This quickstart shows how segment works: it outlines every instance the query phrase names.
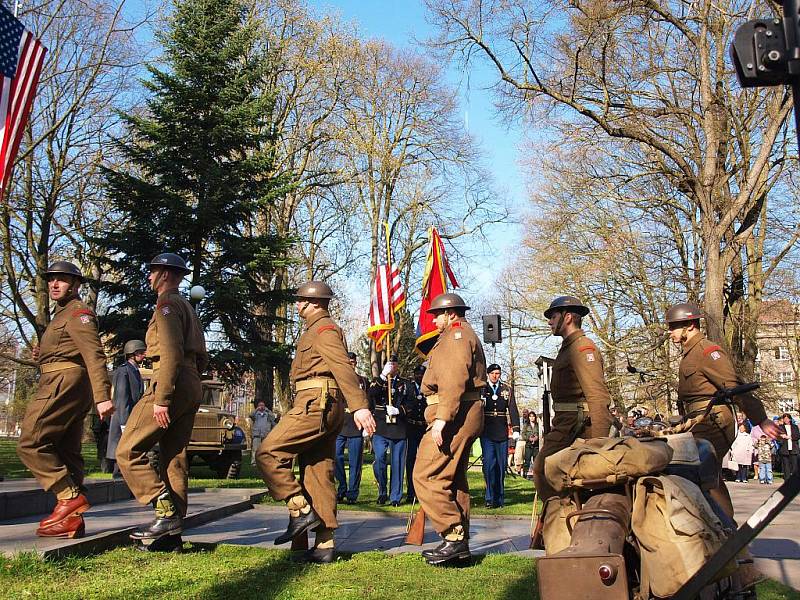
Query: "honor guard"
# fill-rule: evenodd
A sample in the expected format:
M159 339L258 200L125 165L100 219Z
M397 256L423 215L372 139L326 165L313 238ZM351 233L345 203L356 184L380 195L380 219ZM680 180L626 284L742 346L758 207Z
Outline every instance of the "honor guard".
M469 525L469 492L467 473L470 447L483 428L483 407L480 401L481 391L486 383L486 362L480 341L465 318L465 313L469 308L458 294L446 293L436 297L428 310L434 317L439 336L429 355L429 365L422 380L422 390L428 404L425 414L429 429L420 444L413 476L415 491L422 507L444 540L435 550L427 550L422 553L429 564L440 565L470 557L468 541Z
M609 408L611 398L605 382L602 356L595 345L581 329L582 320L590 311L577 298L569 296L555 298L544 314L553 335L564 338L552 368L551 389L554 412L551 431L543 437L543 445L535 458L533 468L535 486L542 501L554 496L555 492L546 480L544 473L544 462L547 457L571 445L578 437L586 439L609 436L612 418Z
M345 407L344 421L341 431L336 439L336 453L335 476L338 483L337 502L343 501L349 504L354 504L359 496L362 471L364 438L363 433L356 425L349 408ZM369 387L368 379L356 373L359 383L359 387L366 393ZM355 371L357 364L357 357L355 353L347 352L348 358L351 365ZM345 469L345 449L347 450L348 458L349 480Z
M486 508L504 507L504 484L508 455L509 443L508 430L511 426L513 439L518 440L520 436L520 416L511 386L501 381L501 367L497 364L491 364L487 370L488 381L482 392L482 400L484 411L484 427L480 437L483 471L486 487L485 498Z
M148 356L152 361L153 373L150 386L133 409L121 437L116 454L119 468L132 493L140 503L154 505L155 519L146 527L137 529L131 536L143 548L170 549L180 544L180 535L188 503L188 465L186 447L189 443L196 413L202 398L201 374L209 362L202 326L192 306L178 291L179 284L190 271L181 257L171 252L157 255L151 262L148 280L151 288L157 295L156 307L149 322L145 338ZM159 474L150 465L146 453L159 444Z
M406 419L413 397L408 397L411 393L411 382L398 377L399 367L396 356L392 356L385 365L381 374L371 385L368 392L368 401L376 423L376 431L372 439L374 455L373 471L378 487L377 505L383 505L389 500L393 506L399 506L402 500L403 484L407 446L407 432ZM387 454L391 464L390 473L390 481L387 481Z
M407 502L413 503L416 498L413 482L413 472L419 446L427 427L425 419L425 410L427 406L422 390L422 382L426 369L422 364L414 368L414 379L411 385L412 400L408 408L406 416L407 445L406 462L407 484Z
M696 304L682 303L671 307L666 314L670 340L682 348L682 357L679 368L678 395L679 408L684 416L690 418L702 415L716 390L733 387L742 383L724 349L703 336L700 330L700 319L704 316ZM714 407L706 418L692 427L691 431L694 436L708 441L714 446L719 474L719 485L710 491L711 496L732 519L733 506L721 472L721 458L726 455L736 436L736 420L729 405L719 405ZM760 425L764 433L773 439L779 437L781 432L775 423L767 417L762 403L749 393L734 397L738 406L752 422Z
M95 314L78 297L83 277L78 267L68 261L56 261L43 275L47 281L49 297L56 305L54 314L33 352L41 374L35 397L27 406L17 447L18 456L44 489L55 494L57 502L53 512L40 522L36 535L44 537L83 537L85 529L82 513L89 509L84 486L84 463L81 450L84 419L94 403L100 419L109 419L113 411L105 354L100 342Z
M286 543L310 529L316 532L315 545L303 556L306 561L326 563L334 560L334 531L338 526L336 518L336 491L333 477L336 440L343 424L345 403L352 413L356 426L370 434L375 430L374 420L369 410L366 397L348 357L345 339L341 330L331 319L327 308L334 293L326 283L311 281L300 286L296 294L297 313L305 322L305 329L299 339L289 375L295 391L292 409L284 415L259 448L257 458L259 468L273 499L286 502L290 518L286 532L274 540L276 544ZM295 457L299 458L300 482L295 478L292 468Z

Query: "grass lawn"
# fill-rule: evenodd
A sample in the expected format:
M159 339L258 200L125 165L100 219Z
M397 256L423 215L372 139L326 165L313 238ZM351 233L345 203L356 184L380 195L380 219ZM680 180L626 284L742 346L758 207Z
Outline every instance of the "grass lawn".
M472 500L472 513L478 515L530 515L533 496L533 483L520 477L506 476L506 506L501 509L493 509L489 510L484 507L484 496L485 486L480 468L475 467L468 473ZM190 472L190 486L195 487L264 488L264 483L258 473L257 468L250 465L249 454L245 454L240 479L230 480L216 478L214 473L197 458ZM359 500L354 505L340 504L340 510L359 510L407 513L411 506L405 504L398 507L376 505L379 490L372 470L372 455L367 454L364 461ZM0 442L0 471L9 479L32 477L31 473L20 462L15 451L16 440L2 438ZM111 478L110 474L99 473L99 465L94 444L83 445L83 455L85 460L88 476L100 478ZM273 503L272 499L266 499L265 503Z
M299 565L291 562L289 551L269 550L221 545L215 548L192 547L182 554L155 555L140 553L128 548L115 550L93 557L43 561L32 555L25 555L12 559L0 558L0 587L5 598L106 598L111 599L150 598L169 599L188 598L245 600L251 598L282 600L361 599L391 600L449 599L468 600L538 598L534 561L522 557L505 555L489 555L466 567L445 569L428 566L418 554L391 556L376 552L358 554L331 565L317 566ZM773 581L758 586L759 600L799 600L800 594Z

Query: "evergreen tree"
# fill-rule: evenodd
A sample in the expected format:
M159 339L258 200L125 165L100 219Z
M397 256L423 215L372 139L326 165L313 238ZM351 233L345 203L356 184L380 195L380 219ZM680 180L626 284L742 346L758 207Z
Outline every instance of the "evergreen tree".
M224 375L235 376L249 369L262 377L287 356L286 348L271 342L275 307L287 299L283 290L272 290L273 270L285 265L291 240L278 236L267 219L268 208L292 183L273 176L272 152L277 134L269 121L274 104L274 91L266 89L275 65L259 44L256 25L241 0L174 0L167 28L157 36L165 50L159 65L148 65L150 77L143 82L148 94L145 112L121 115L127 128L126 138L118 141L126 159L122 167L106 170L107 191L114 207L115 224L101 240L113 280L103 289L117 304L103 322L103 328L116 337L116 343L142 336L156 300L146 281L149 261L158 253L172 251L184 257L191 266L190 284L204 286L208 296L195 308L206 327L213 367ZM265 400L271 400L271 390L261 390Z

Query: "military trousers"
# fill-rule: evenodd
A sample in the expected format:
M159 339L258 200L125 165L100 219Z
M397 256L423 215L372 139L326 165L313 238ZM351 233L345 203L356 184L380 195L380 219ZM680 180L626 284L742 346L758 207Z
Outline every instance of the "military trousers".
M364 436L346 436L338 435L336 439L336 451L335 476L338 483L337 497L346 498L351 502L355 502L359 495L362 472ZM349 478L345 470L345 449L347 449Z
M376 434L373 437L373 447L375 458L373 465L373 471L378 487L379 497L388 498L390 502L402 502L403 482L405 475L405 467L407 444L407 439L392 439ZM390 474L387 478L387 469Z
M92 389L87 372L84 368L73 368L42 374L34 398L28 405L22 424L21 433L16 450L21 461L33 474L44 489L48 491L68 475L74 484L83 490L84 472L84 462L81 452L81 445L84 421L92 405Z
M153 416L153 411L157 382L151 385L133 409L118 444L116 456L119 469L131 491L140 503L149 504L168 490L181 516L186 516L188 504L188 465L186 449L190 439L196 413L202 398L201 380L196 369L184 365L179 371L169 409L170 423L166 429L160 428ZM150 464L146 454L159 444L159 473L155 471Z
M485 492L485 504L500 507L504 507L504 485L508 455L508 438L500 442L481 435L480 440L482 452L482 469L486 487Z
M708 491L711 496L729 517L733 518L734 512L732 501L722 474L722 459L729 451L736 436L736 427L733 412L729 406L716 406L704 420L692 427L691 432L695 438L705 439L713 445L716 456L716 470L718 474L718 486Z
M340 392L336 391L336 396L328 399L325 409L321 407L319 390L309 389L298 392L295 398L293 408L285 414L271 431L258 450L256 458L259 469L273 499L283 501L302 493L320 518L325 528L334 529L338 527L336 516L336 492L334 480L334 464L336 448L336 440L344 421L344 400ZM296 457L299 462L299 482L293 472L293 463Z
M534 459L532 467L534 486L538 493L539 500L543 502L549 498L558 495L546 479L544 468L546 458L571 445L581 435L589 437L585 427L576 432L575 428L576 413L559 413L553 421L553 429L543 436L541 445L538 453Z
M407 489L407 496L409 500L416 497L413 481L413 472L416 461L417 454L419 446L425 433L423 428L409 425L407 429L406 469Z
M430 424L434 422L437 406L429 406L425 412L426 421L429 425L428 430L423 437L418 449L413 474L414 489L421 506L439 534L444 534L454 527L462 524L467 533L469 529L469 490L467 474L471 446L483 428L483 405L479 402L462 402L454 419L446 424L442 433L443 443L441 447L437 445L430 433Z

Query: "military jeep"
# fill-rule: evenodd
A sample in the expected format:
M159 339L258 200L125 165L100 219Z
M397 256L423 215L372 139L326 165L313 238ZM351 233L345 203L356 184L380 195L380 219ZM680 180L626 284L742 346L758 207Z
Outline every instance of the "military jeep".
M235 424L235 414L223 409L224 384L216 380L202 380L202 400L195 418L187 453L188 463L190 467L194 458L199 456L220 478L237 479L240 473L242 461L242 452L247 449L247 445L245 432ZM150 465L158 471L159 466L158 445L149 454ZM141 369L141 373L146 389L152 376L152 369Z

